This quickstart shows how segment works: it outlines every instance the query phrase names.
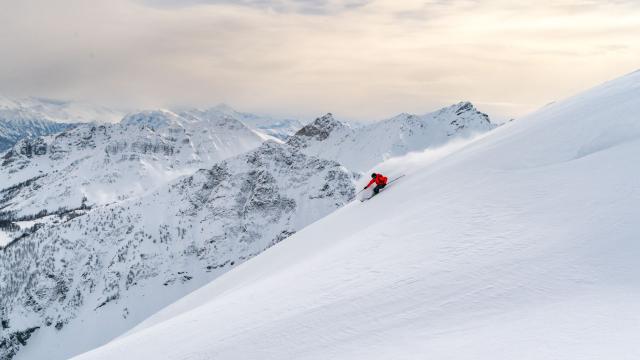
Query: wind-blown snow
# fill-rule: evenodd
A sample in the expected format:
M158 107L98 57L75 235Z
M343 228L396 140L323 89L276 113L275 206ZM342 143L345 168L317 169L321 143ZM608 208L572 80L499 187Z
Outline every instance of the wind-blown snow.
M390 119L361 126L354 127L334 119L331 113L320 117L297 132L295 137L288 139L288 144L298 147L307 154L337 161L353 171L362 172L385 160L412 152L421 151L427 148L433 148L444 145L453 139L467 139L495 128L486 114L479 112L469 101L460 103L423 115L401 114Z
M436 162L408 160L420 168L368 202L351 204L317 222L150 318L130 333L76 359L466 359L638 359L640 354L637 337L640 332L639 228L640 174L636 166L640 152L640 73L636 72L545 108L525 118L509 123ZM389 176L404 165L399 161L385 165Z
M21 140L4 155L0 164L0 179L6 187L0 188L0 228L5 236L0 255L0 319L4 332L0 334L0 357L24 359L64 359L103 344L137 324L149 315L349 202L355 195L354 173L334 160L309 156L310 144L329 128L319 120L298 134L284 137L292 142L270 141L258 146L267 137L261 129L251 128L221 109L184 109L179 111L153 110L129 114L118 124L83 124L56 135ZM466 103L450 107L444 122L421 148L469 135L464 127L492 129L487 117ZM413 128L424 139L423 122L399 121L403 135L411 140ZM396 154L392 148L408 142L382 142L373 157L374 162L382 154ZM333 147L336 142L328 141L321 146ZM371 141L360 135L360 143Z

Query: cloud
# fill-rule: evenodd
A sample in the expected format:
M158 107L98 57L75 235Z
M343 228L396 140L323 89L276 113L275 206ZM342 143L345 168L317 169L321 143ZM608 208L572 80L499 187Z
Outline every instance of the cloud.
M229 5L249 7L285 13L297 13L321 15L329 15L351 10L367 5L372 0L142 0L146 5L157 7L185 7L209 5Z
M403 111L421 113L462 99L488 105L492 113L505 117L517 116L549 102L639 67L640 10L634 1L577 1L560 0L525 3L499 0L468 1L380 0L365 1L309 0L253 0L235 1L213 0L112 0L108 2L23 0L2 3L0 42L0 94L15 96L30 95L91 101L114 106L149 107L180 105L206 106L225 101L243 110L309 117L329 111L340 116L364 120L383 117Z

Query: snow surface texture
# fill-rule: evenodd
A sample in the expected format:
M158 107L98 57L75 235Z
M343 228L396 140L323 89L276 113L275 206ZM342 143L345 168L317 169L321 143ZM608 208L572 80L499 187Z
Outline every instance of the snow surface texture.
M19 359L61 359L98 346L129 329L147 316L350 201L355 193L353 174L335 161L305 155L298 146L269 142L243 155L210 165L209 161L241 151L238 145L264 139L238 121L216 111L190 109L178 111L147 111L129 115L119 124L99 126L84 125L56 136L22 141L6 154L0 174L11 180L13 185L0 191L10 224L25 233L0 252L0 290L5 295L0 301L0 317L4 327L0 341L0 354ZM191 176L175 178L184 172L195 171L192 166L204 168ZM443 142L457 137L445 135Z
M151 317L124 337L76 358L80 360L134 359L640 359L640 300L638 206L640 199L640 172L636 166L640 152L640 124L636 115L640 104L640 71L545 108L521 120L509 123L466 146L435 160L427 153L408 157L414 171L388 191L365 203L355 202L322 219ZM401 159L380 166L390 175L403 166Z
M461 102L431 113L420 115L401 114L390 119L362 126L353 127L333 118L332 114L328 114L307 125L297 132L295 137L288 140L288 144L298 147L307 154L338 161L352 171L361 172L368 171L375 165L387 159L412 152L440 146L448 142L453 138L468 138L495 128L486 114L479 112L470 102Z

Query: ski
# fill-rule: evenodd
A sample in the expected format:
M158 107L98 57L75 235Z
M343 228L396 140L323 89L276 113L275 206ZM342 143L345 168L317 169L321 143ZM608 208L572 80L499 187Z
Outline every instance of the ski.
M387 182L386 186L384 188L380 189L379 193L385 190L386 189L394 182L405 176L405 174L401 174L403 175L398 176ZM375 194L372 194L370 197L361 199L359 200L362 202L369 200L375 196Z

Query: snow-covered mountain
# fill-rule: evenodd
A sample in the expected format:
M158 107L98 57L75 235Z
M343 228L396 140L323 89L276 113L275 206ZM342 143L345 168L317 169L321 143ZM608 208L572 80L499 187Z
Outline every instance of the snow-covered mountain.
M469 102L460 103L423 115L401 114L390 119L361 126L354 127L333 118L332 114L326 114L299 130L293 137L288 140L288 144L299 148L307 154L338 161L352 171L363 172L369 170L375 165L387 159L430 148L441 146L453 138L464 139L493 129L497 126L492 124L487 115L479 111Z
M2 153L11 147L21 139L29 137L35 137L58 133L73 126L72 124L58 123L46 120L35 118L28 119L0 118L0 153Z
M336 162L309 157L286 145L269 141L255 150L217 164L192 176L180 179L146 196L112 205L94 208L83 216L46 223L30 237L15 241L0 252L0 316L4 329L0 344L0 355L11 358L32 335L35 345L20 351L17 359L62 359L97 346L118 335L164 306L225 272L348 202L355 193L350 174Z
M66 101L33 97L29 98L17 99L9 98L0 96L0 110L5 117L9 118L10 114L15 114L15 118L36 117L42 119L46 119L57 122L72 123L83 123L87 122L108 123L114 123L119 121L123 115L121 111L78 101Z
M182 133L188 138L193 150L198 156L206 158L207 162L212 162L227 158L256 147L260 143L267 139L262 134L250 128L236 118L214 113L197 110L187 110L177 113L166 110L155 110L151 111L144 111L128 115L123 118L121 125L127 126L134 125L149 127L167 137L175 137L177 133Z
M248 126L267 135L281 140L285 140L302 128L303 124L299 120L293 119L281 119L263 115L259 115L237 111L224 103L203 111L208 113L225 115L239 120Z
M0 317L5 327L0 342L0 354L18 359L62 359L102 344L132 327L149 315L349 202L355 195L354 173L334 159L313 156L312 151L325 139L325 146L337 146L332 134L323 139L308 128L289 138L288 143L269 141L260 145L265 137L228 114L218 111L185 109L178 111L156 110L128 114L119 124L81 125L56 135L22 140L5 154L0 165L0 177L7 186L0 190L0 225L14 233L8 240L16 239L0 251L0 292L7 295L0 300ZM442 132L428 138L422 121L406 121L398 126L408 138L418 132L424 141L421 145L416 138L405 151L421 149L472 133L457 130L452 122L466 123L467 111L453 112L446 119L451 133ZM359 144L379 143L378 161L393 153L395 142L379 142L380 131L352 132ZM316 130L322 132L333 127L316 120ZM376 126L393 130L393 119ZM483 116L473 121L489 121Z
M19 140L28 137L34 137L58 133L68 128L73 124L84 123L111 124L119 122L126 114L122 111L80 102L65 101L37 98L13 99L0 96L0 153L8 149ZM221 121L228 118L240 121L248 127L267 138L285 140L299 130L303 125L300 121L293 119L283 119L237 111L223 104L203 110L187 108L169 111L182 117L200 120L204 118L215 121ZM133 116L138 117L146 113L148 117L154 113L168 112L164 110L134 112Z
M48 214L68 212L72 209L106 204L142 195L150 192L180 176L193 174L198 169L258 147L264 141L261 136L234 119L186 119L168 111L149 111L127 115L121 123L100 125L83 124L55 135L23 139L0 158L0 210L0 217L15 219L12 233L0 230L4 235L4 241L0 241L1 246L13 237L21 236L17 226L24 228L33 227L40 217L45 221Z
M122 115L119 111L77 102L69 102L35 98L15 99L0 97L0 154L21 139L28 137L34 137L61 132L76 123L101 122L109 123L119 121Z
M640 152L640 123L636 117L640 102L640 72L635 72L505 125L461 148L428 151L385 162L381 167L389 175L410 169L407 176L367 203L354 202L306 228L151 317L128 334L81 356L77 360L136 359L522 359L639 359L640 308L638 203L640 199L640 173L636 166Z

